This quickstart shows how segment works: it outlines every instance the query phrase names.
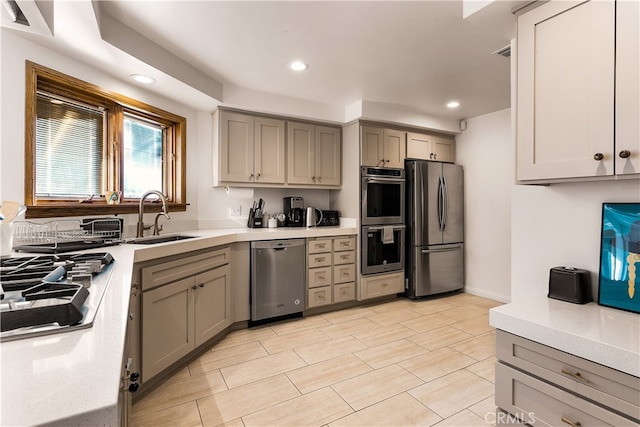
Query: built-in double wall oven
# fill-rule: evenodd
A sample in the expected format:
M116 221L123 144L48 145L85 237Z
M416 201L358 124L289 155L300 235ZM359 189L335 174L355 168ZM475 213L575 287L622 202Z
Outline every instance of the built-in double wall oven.
M362 166L361 171L361 273L365 275L402 270L404 266L405 248L405 227L404 223L405 211L405 177L403 169L371 167Z

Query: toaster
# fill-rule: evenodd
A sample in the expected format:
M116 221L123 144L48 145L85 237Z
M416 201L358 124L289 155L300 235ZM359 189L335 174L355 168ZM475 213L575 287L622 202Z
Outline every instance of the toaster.
M551 298L579 304L584 304L592 301L592 297L590 276L590 272L586 270L569 267L555 267L550 269L549 280L549 288L548 297Z

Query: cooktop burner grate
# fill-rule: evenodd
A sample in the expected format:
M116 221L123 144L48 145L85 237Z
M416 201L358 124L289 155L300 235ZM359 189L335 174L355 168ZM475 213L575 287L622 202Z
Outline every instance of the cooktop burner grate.
M96 312L107 285L114 260L110 253L76 253L59 255L43 255L28 257L17 257L0 259L0 321L0 341L9 340L32 335L43 335L67 330L71 326L84 327L91 326ZM92 275L95 279L87 283L74 283L71 272L78 268L85 269L83 274Z

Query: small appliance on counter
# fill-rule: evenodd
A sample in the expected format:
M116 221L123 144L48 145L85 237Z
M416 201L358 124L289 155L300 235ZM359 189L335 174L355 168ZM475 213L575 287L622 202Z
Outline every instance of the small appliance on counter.
M339 226L340 222L339 218L340 216L339 211L335 210L321 210L321 218L317 225L318 227L325 226Z
M592 296L590 278L590 274L588 270L578 269L571 267L555 267L550 269L549 282L549 288L548 297L551 298L578 304L584 304L592 301Z
M322 211L316 208L312 207L306 207L305 220L306 227L313 227L317 226L321 222L323 218Z
M286 218L285 221L285 226L292 227L305 227L305 214L304 201L303 197L294 196L292 197L287 197L283 198L283 210Z

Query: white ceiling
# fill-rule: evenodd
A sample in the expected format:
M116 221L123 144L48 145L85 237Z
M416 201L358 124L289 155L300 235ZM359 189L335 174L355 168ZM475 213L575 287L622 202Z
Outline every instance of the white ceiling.
M238 89L263 96L283 96L316 102L343 109L359 101L368 101L395 106L427 115L449 119L463 119L510 107L510 68L508 59L492 53L509 44L509 37L493 28L486 28L463 18L462 1L215 1L145 1L115 0L94 2L93 9L88 1L65 1L55 0L55 37L41 37L37 42L103 63L104 69L113 66L115 54L118 67L113 73L153 72L158 69L189 85L189 79L181 79L178 65L182 65L182 75L196 76L200 82L211 78L212 88L221 82L223 90L216 102L226 103L225 94ZM113 20L134 30L109 45L104 41L107 24ZM161 77L151 90L158 91L171 98L179 95L175 83ZM310 69L296 74L286 67L293 59L301 59L310 65ZM448 110L444 104L455 99L462 104L457 110ZM71 27L92 27L83 31L82 43ZM108 50L110 54L96 55L96 44L100 44L99 50ZM165 56L168 60L163 67L158 56ZM212 98L211 92L191 84ZM64 34L75 34L64 44Z

